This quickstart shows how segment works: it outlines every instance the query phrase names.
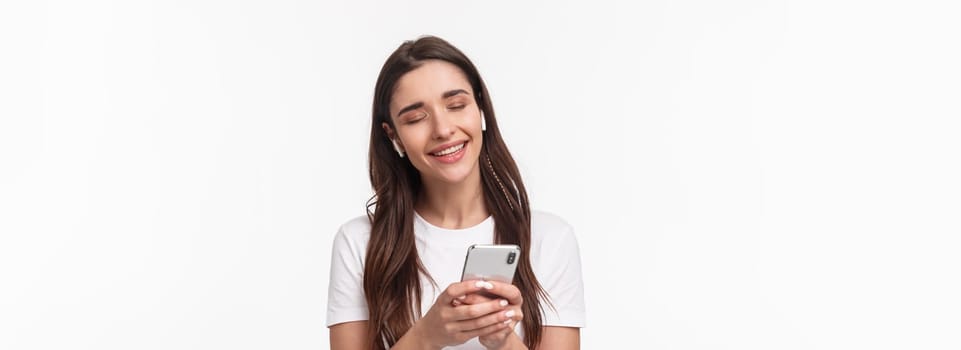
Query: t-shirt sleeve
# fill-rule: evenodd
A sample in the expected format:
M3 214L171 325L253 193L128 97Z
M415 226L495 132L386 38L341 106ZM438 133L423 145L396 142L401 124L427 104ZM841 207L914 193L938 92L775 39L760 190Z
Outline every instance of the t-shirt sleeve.
M543 326L586 327L584 289L578 244L571 227L565 224L564 229L553 233L547 239L544 246L547 259L539 281L550 297L550 303L545 301L541 303L544 317Z
M366 245L351 238L346 232L347 228L342 226L335 237L332 247L330 274L327 303L327 326L329 327L339 323L364 320L368 320L368 310L363 290L364 254Z

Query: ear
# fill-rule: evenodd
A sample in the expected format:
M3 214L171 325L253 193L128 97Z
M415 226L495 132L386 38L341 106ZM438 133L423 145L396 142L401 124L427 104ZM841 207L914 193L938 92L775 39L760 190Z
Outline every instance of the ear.
M400 140L397 137L395 132L387 122L382 122L382 127L386 134L389 139L399 145L401 144Z

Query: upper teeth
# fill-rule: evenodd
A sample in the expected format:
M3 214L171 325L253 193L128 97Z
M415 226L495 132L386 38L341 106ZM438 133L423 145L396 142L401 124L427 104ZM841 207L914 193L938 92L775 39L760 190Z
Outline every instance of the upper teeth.
M436 155L441 156L453 153L461 149L465 144L466 143L460 143L462 144L455 145L441 151L433 153Z

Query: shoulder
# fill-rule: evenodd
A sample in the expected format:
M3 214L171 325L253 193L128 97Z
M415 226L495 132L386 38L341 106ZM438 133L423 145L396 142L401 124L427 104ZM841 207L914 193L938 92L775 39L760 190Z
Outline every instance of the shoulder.
M367 216L363 215L349 220L341 225L334 239L335 246L347 246L356 250L362 250L365 248L370 236L371 228L371 224Z
M545 242L559 243L564 242L576 244L573 227L565 220L559 216L549 212L535 210L531 210L531 235L532 241L536 244L542 244Z
M339 231L349 236L360 236L369 235L371 228L371 224L369 219L367 215L362 215L349 220L342 224Z
M573 230L570 224L565 220L559 216L552 213L538 210L531 210L531 225L532 231L538 231L539 233L560 234L556 232L562 231L572 233Z

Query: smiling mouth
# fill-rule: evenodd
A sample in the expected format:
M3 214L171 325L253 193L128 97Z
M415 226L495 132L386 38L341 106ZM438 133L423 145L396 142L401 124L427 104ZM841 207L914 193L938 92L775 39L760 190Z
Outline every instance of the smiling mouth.
M430 155L438 157L447 155L452 154L462 149L466 146L466 141L462 143L442 150L437 152L431 153L429 153Z

